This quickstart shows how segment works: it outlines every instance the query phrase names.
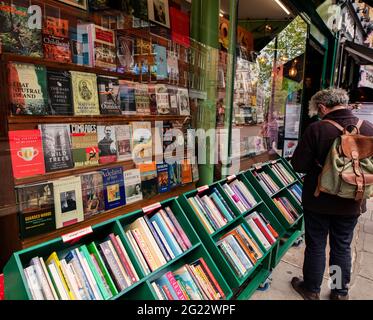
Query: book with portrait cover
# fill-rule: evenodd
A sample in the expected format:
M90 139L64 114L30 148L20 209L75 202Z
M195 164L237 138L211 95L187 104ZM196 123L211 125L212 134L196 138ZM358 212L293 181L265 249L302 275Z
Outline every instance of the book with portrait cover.
M102 169L101 172L103 177L104 191L105 206L105 210L110 210L122 206L126 204L125 188L124 184L123 167L113 167L115 168Z
M115 129L117 144L117 160L120 161L128 161L132 159L132 149L131 145L132 141L132 129L131 125L117 125L116 124Z
M85 219L89 218L104 211L105 209L104 195L103 186L103 178L100 172L93 172L89 173L80 175L81 181L82 195L84 215Z
M150 114L153 115L157 115L157 103L156 88L154 84L148 84L148 89L150 108Z
M54 206L53 183L49 182L41 183L28 185L24 185L16 187L16 193L19 210L19 214L20 232L21 238L25 238L47 233L56 229Z
M135 64L134 55L134 48L135 46L134 39L130 38L129 36L125 35L118 34L117 37L117 46L118 68L118 72L123 73L129 72L133 72L134 64Z
M67 19L63 19L55 17L47 16L45 19L43 30L43 42L44 58L47 59L60 62L69 63L72 61L71 54L69 34L69 22Z
M72 87L74 107L74 115L100 115L99 101L98 97L97 82L97 77L95 74L75 71L70 71L72 79Z
M190 114L189 96L188 89L184 88L178 88L177 99L178 104L179 114L183 116L189 116Z
M120 115L121 113L120 105L119 84L119 79L116 77L98 76L97 80L98 84L99 97L101 114L111 114Z
M45 168L41 135L40 130L19 130L15 131L9 131L8 135L9 135L10 150L12 163L13 173L14 178L18 179L38 175L45 173Z
M49 101L49 114L54 115L62 115L66 116L73 115L74 111L73 110L72 96L71 83L71 75L69 72L65 71L47 70L48 95Z
M97 130L97 125L93 124L70 124L70 130L72 146L72 153L75 167L91 166L99 164L99 156Z
M167 86L169 98L170 114L174 115L178 115L179 114L178 101L178 87L174 86Z
M98 125L97 128L98 143L99 155L99 163L102 164L112 163L117 161L117 143L115 130L115 126L106 126Z
M124 115L134 115L136 114L136 110L135 89L135 83L130 81L125 80L121 80L119 81L120 89L120 99L121 113Z
M150 115L151 113L150 106L150 102L148 90L148 86L145 84L136 83L135 88L135 96L136 108L137 114L142 115Z
M172 189L180 185L181 183L181 167L180 163L174 162L174 163L168 165L169 170L170 188L171 189Z
M133 159L136 163L141 162L151 161L153 153L153 149L152 132L151 122L132 122L132 151Z
M169 172L168 165L167 163L163 163L161 164L157 164L157 168L158 188L158 192L160 193L164 193L170 191L170 185Z
M67 169L70 169L74 167L72 153L70 133L70 129L68 124L43 124L38 126L41 131L43 144L44 157L45 165L46 172L50 172Z
M141 184L143 196L144 199L149 199L157 195L158 193L157 169L156 163L155 162L151 162L149 163L139 164L138 167L139 171L140 169L141 180Z
M80 177L69 177L53 181L56 223L56 229L65 227L71 225L75 224L84 220L84 215L82 198L81 181Z
M162 80L167 79L168 75L167 58L167 51L166 47L160 45L154 44L153 46L153 50L155 54L155 65L156 69L155 69L157 80Z
M168 90L166 85L164 85L160 84L155 86L156 95L157 109L157 113L160 115L167 115L171 113Z
M10 102L13 114L18 115L45 115L47 110L48 100L46 68L43 66L31 64L12 62L8 63L8 77Z
M7 52L20 55L41 58L43 57L42 38L42 32L41 27L36 24L30 28L29 23L34 21L32 15L36 14L32 11L28 12L29 6L28 2L24 5L9 4L9 1L0 1L0 52Z
M144 198L143 197L141 186L141 179L140 170L138 169L132 169L124 172L124 179L125 189L126 199L126 203L129 204L140 201Z

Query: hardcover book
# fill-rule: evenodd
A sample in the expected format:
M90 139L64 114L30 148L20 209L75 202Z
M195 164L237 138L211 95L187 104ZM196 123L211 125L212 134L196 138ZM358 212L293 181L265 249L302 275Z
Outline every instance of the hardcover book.
M49 98L49 113L53 115L62 115L66 116L73 115L72 91L71 86L71 76L69 72L65 71L61 71L47 70L47 78Z
M157 168L158 184L158 189L159 193L164 193L170 191L170 185L169 172L168 165L167 163L163 163L161 164L157 164Z
M131 125L116 125L115 128L117 144L117 160L120 161L128 161L132 159L132 150L131 146L132 140L132 129Z
M174 7L170 7L170 15L171 31L172 41L188 48L190 45L190 17L189 15Z
M99 155L99 164L103 164L115 162L117 161L117 143L115 131L115 126L101 126L100 124L97 128L98 141Z
M42 32L41 27L36 26L32 28L29 27L29 22L33 20L33 12L28 13L29 6L28 2L26 6L13 4L9 5L9 1L0 1L0 46L1 52L8 52L25 56L38 57L43 57L42 38Z
M69 35L69 20L48 16L47 16L45 20L43 31L43 42L44 58L60 62L69 63L72 61L71 56L70 44Z
M140 201L144 198L143 197L141 186L141 181L140 170L138 169L131 169L133 170L128 170L124 172L124 179L125 189L126 199L126 203L129 204Z
M95 74L75 71L70 71L72 78L72 86L74 106L74 114L78 116L87 115L99 115L100 113L98 94L97 85L97 78Z
M179 110L179 114L185 116L189 116L190 114L189 96L188 89L184 88L178 88L177 98Z
M80 177L70 177L68 178L61 179L53 181L54 193L54 197L56 220L56 227L57 229L65 227L71 225L75 224L84 220L82 197L81 182Z
M167 115L171 113L169 101L169 96L167 86L163 85L156 85L155 87L156 95L157 109L157 113L160 115Z
M155 54L156 72L157 80L162 80L167 79L168 75L167 62L167 51L166 47L155 44L154 46L153 44L153 50Z
M131 122L132 128L132 158L136 163L150 161L152 158L153 153L152 142L152 133L151 122Z
M136 108L137 114L142 115L149 115L151 114L150 105L150 100L148 90L148 86L145 84L141 84L137 83L135 87L135 96Z
M9 86L9 91L10 101L12 109L12 113L18 115L45 115L48 101L46 68L43 66L21 63L11 62L8 64Z
M118 72L124 73L129 72L133 72L134 64L135 64L134 55L134 39L130 38L129 36L123 35L118 35L117 38L117 46L118 68Z
M93 124L70 124L70 130L72 145L72 153L75 167L80 167L87 166L98 165L99 161L99 152L97 140L97 125Z
M155 162L151 162L151 163L142 164L138 165L139 171L140 169L141 179L141 183L143 195L143 198L146 199L152 198L158 194L157 172L157 167Z
M101 114L111 114L120 115L121 113L120 104L121 106L119 91L119 79L115 77L109 77L99 76L97 79L98 83L98 87L100 104L100 108Z
M55 230L56 226L55 218L54 205L53 184L49 182L37 184L25 185L16 187L17 200L19 208L19 212L20 234L22 238L30 237L49 232Z
M78 23L76 27L74 26L70 26L70 32L71 46L72 62L79 65L92 66L92 53L89 49L88 35L88 31L85 24Z
M94 172L90 173L84 174L80 176L81 180L82 195L83 203L84 217L85 219L89 218L94 215L101 213L105 210L105 206L103 186L103 178L100 172Z
M101 170L103 178L104 188L105 210L110 210L122 206L126 204L125 188L124 184L123 167L116 167L114 168L105 169Z
M21 130L17 131L9 131L9 136L10 150L12 162L13 174L14 178L18 179L37 175L45 173L45 167L43 154L42 139L40 130Z
M123 115L135 115L136 113L135 89L135 83L125 80L121 80L119 81L120 89L120 105L121 111Z
M169 98L170 114L174 115L178 115L179 111L178 100L178 88L175 86L167 86Z
M43 124L38 126L41 131L43 144L45 167L47 172L51 172L59 170L69 169L74 167L74 164L71 149L71 143L69 125L65 124Z

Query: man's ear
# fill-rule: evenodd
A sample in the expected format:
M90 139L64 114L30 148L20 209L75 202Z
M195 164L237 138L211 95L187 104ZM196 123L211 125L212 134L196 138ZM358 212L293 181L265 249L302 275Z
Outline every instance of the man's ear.
M327 112L327 107L325 105L321 104L319 104L319 110L322 114L326 114Z

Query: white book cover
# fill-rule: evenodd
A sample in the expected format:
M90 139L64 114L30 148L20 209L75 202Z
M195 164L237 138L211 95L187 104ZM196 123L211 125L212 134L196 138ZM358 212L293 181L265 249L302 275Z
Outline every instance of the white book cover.
M172 259L176 258L168 243L164 237L164 236L155 220L153 221L151 222L159 237L166 248L167 251L171 258Z
M157 111L159 115L165 115L170 114L171 110L170 111L169 96L167 86L163 85L156 85L155 88L156 93Z
M272 233L268 228L266 224L263 220L258 213L254 212L250 215L250 217L255 218L257 218L262 225L263 227L267 232L271 239L272 239L275 243L276 239L273 235Z
M151 272L140 250L130 230L126 232L126 235L131 246L134 251L137 258L143 270L145 275L147 275L151 273Z
M113 244L112 243L110 239L108 242L108 245L112 254L114 258L117 263L121 273L124 278L128 288L130 286L132 285L132 281L128 274L127 273L115 249Z
M62 300L70 300L70 299L67 292L66 291L63 284L58 272L57 269L56 265L53 262L48 265L48 270L49 268L52 277L57 288L58 293L59 293L61 301Z
M82 298L79 291L78 285L71 271L71 270L67 264L65 259L61 259L63 260L60 260L62 272L65 277L66 283L67 281L68 286L73 293L75 297L76 300L82 300Z
M71 225L75 224L84 220L84 215L82 197L81 182L80 177L69 177L69 178L53 181L55 206L56 226L57 229L65 227Z
M33 266L36 273L37 278L38 282L41 286L43 294L45 300L54 300L54 297L50 287L47 279L44 273L44 271L39 258L38 257L34 257L30 262L31 263L29 264Z
M178 92L177 97L179 109L179 114L184 116L188 116L190 115L190 111L189 96L188 89L184 88L178 88Z
M39 259L45 275L54 298L54 300L59 300L59 298L48 272L44 261L43 258L40 257Z
M142 200L143 196L141 188L141 179L140 170L138 169L132 169L130 170L124 171L124 180L126 199L126 203L129 204L137 202Z
M39 283L35 269L33 265L30 266L24 269L24 271L28 284L33 300L45 300L42 289L41 284Z
M266 250L270 249L271 247L270 243L268 241L260 230L255 223L251 218L247 218L246 220L248 223L250 227L257 237L261 243L262 243Z

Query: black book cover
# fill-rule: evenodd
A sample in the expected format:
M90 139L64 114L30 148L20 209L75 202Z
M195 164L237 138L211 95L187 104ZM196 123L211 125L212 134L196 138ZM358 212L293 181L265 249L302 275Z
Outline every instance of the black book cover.
M53 115L62 115L66 116L69 115L73 115L72 91L71 88L71 76L69 72L65 71L61 71L47 70L47 76L49 99L49 113Z

